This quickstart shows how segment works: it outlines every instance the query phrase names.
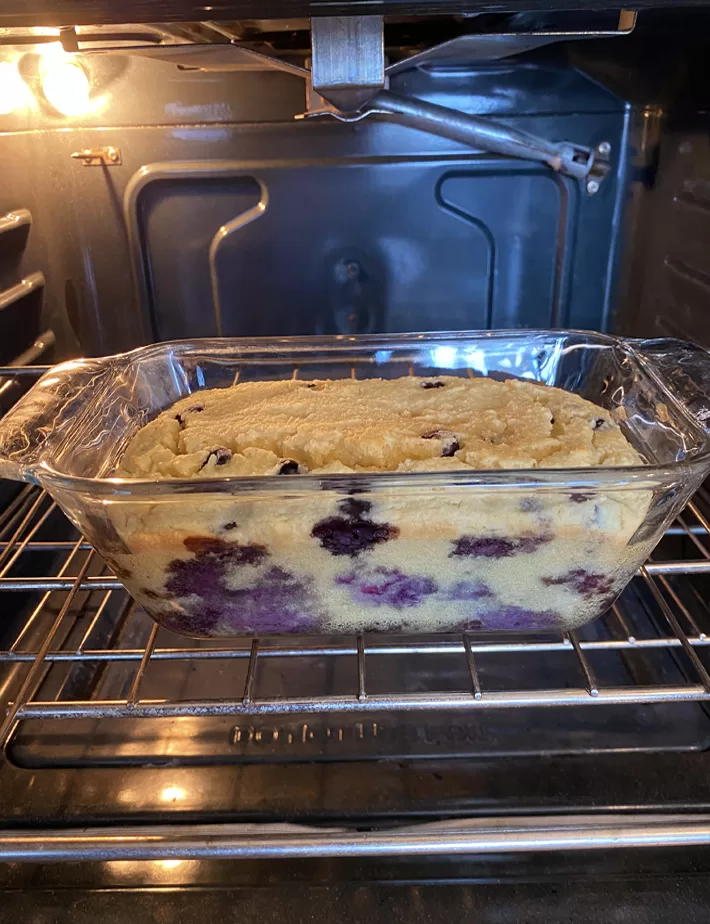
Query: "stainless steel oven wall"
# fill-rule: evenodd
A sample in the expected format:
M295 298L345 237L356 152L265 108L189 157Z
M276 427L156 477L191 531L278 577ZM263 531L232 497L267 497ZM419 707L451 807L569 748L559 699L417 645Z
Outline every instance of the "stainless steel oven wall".
M643 157L643 113L570 66L528 58L485 66L406 71L395 78L392 88L471 113L487 114L550 138L610 144L615 170L595 196L544 167L470 151L461 145L380 121L345 125L325 119L293 122L305 105L304 83L297 77L277 72L202 73L139 57L94 55L81 59L91 79L91 110L84 116L60 116L44 98L38 76L43 63L31 50L9 56L32 89L30 103L0 118L0 171L5 179L0 190L0 213L28 208L33 220L21 270L41 268L46 278L45 313L57 335L59 356L116 351L155 339L216 334L238 335L330 333L528 326L567 326L602 329L613 326L624 204L631 190L630 152ZM119 165L85 166L71 154L104 146L118 148Z

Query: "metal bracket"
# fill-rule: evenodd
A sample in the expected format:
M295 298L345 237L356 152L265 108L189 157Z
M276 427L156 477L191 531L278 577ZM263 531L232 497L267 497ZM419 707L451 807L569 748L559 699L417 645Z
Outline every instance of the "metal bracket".
M545 163L556 172L587 181L586 190L591 196L599 191L601 183L611 170L609 156L612 146L604 141L595 148L590 148L568 141L554 142L504 125L495 121L463 113L459 111L429 103L417 98L406 97L383 89L358 113L344 113L326 109L301 114L295 118L331 117L344 122L358 122L370 116L377 116L422 131L450 139L469 146L497 154Z
M122 164L122 157L120 149L112 145L86 149L71 153L71 157L81 161L85 167L106 166L118 166Z
M312 88L316 93L341 111L354 112L364 108L376 93L385 87L384 25L382 15L367 16L313 17L311 21L312 53Z
M389 69L385 67L384 55L383 16L312 18L312 79L307 92L307 116L328 115L343 121L359 120L364 115L372 115L492 153L545 163L556 172L586 181L585 188L590 195L597 193L604 178L610 171L608 143L591 148L567 141L552 142L494 121L391 92L385 88ZM465 36L468 56L478 51L484 56L505 56L528 47L557 40L560 34L491 37L497 41L493 49L486 47L485 36ZM423 52L429 62L435 60L439 52L445 61L449 53L458 54L448 45L456 45L456 41ZM634 28L635 15L627 22L621 14L618 27ZM478 49L478 41L483 41L484 48Z

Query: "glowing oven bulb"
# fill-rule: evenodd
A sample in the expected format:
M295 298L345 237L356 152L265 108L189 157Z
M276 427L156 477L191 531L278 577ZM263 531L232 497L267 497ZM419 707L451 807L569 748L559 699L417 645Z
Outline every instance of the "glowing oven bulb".
M0 115L7 115L21 108L27 101L29 92L14 63L2 62L0 66Z
M67 116L74 116L86 113L90 107L89 93L90 89L88 76L79 63L69 60L50 62L47 66L42 77L42 90L47 100L58 113Z

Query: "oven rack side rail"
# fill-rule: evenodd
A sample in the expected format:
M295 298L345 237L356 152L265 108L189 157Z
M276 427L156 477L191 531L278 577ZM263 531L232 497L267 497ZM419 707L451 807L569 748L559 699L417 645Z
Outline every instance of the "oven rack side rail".
M671 847L710 846L710 816L703 814L673 815L636 814L610 815L463 819L368 831L289 824L221 824L190 826L120 826L108 828L18 831L0 830L0 862L167 861L221 859L289 859L497 855Z
M710 494L702 488L669 529L676 550L681 543L684 555L655 555L641 568L628 590L599 622L600 630L589 635L583 630L540 637L456 635L433 637L411 636L388 640L373 636L330 640L269 639L215 640L215 644L194 643L152 625L139 645L124 646L109 633L104 644L95 644L97 626L115 617L116 605L121 605L124 623L146 618L81 534L66 539L72 529L45 490L28 484L0 512L0 596L9 608L16 593L32 594L36 605L9 645L0 648L0 671L14 671L17 681L0 716L0 746L6 742L22 719L133 718L216 716L300 716L316 714L457 711L529 707L578 707L698 701L710 703L710 611L706 583L710 574ZM352 688L340 693L273 695L259 691L260 667L271 658L343 659L352 666ZM228 695L196 699L143 693L145 676L165 661L196 665L201 662L241 664L245 676ZM394 658L404 655L458 657L465 681L460 688L417 692L398 688ZM602 656L628 657L641 652L651 657L654 652L671 652L685 667L671 680L662 673L620 686L607 684L596 674L595 659ZM98 683L89 696L71 695L71 684L64 683L47 696L45 679L52 670L95 669L120 666L133 672L125 695L105 697ZM521 654L554 653L567 660L574 680L556 687L516 685L516 665ZM490 689L481 679L481 661L492 655L508 659L509 675L504 689ZM373 689L370 671L384 660L390 658L392 689ZM637 631L629 607L629 593L652 617L653 630ZM0 367L0 378L36 376L49 367ZM95 601L88 624L78 640L66 627L86 617L87 601ZM48 574L35 567L44 554L56 562ZM47 529L59 517L65 532L59 537Z

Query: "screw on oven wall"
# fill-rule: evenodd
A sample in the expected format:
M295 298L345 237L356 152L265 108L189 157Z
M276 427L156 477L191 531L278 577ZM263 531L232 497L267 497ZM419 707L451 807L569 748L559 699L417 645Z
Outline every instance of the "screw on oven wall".
M599 191L600 185L598 181L594 179L589 179L586 185L587 192L591 195L595 194Z
M606 141L602 141L602 142L598 144L597 149L598 153L604 156L608 156L611 152L611 146L610 142Z

